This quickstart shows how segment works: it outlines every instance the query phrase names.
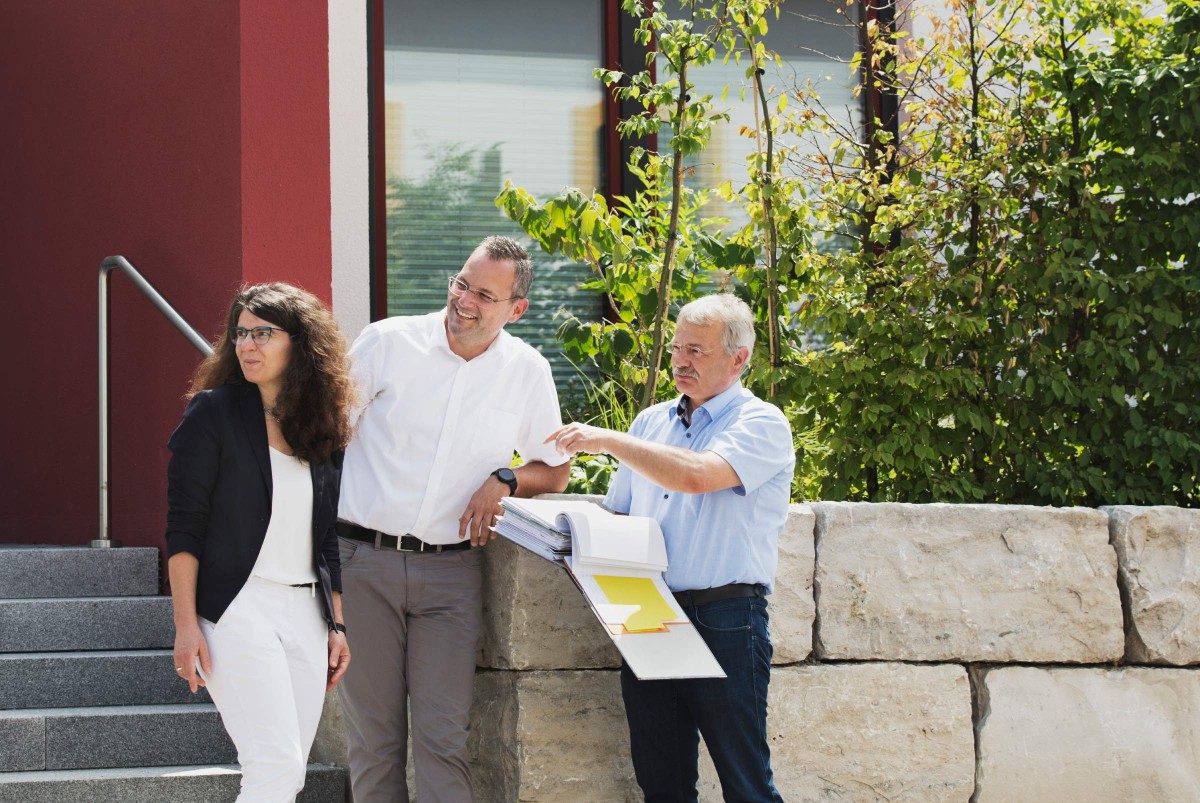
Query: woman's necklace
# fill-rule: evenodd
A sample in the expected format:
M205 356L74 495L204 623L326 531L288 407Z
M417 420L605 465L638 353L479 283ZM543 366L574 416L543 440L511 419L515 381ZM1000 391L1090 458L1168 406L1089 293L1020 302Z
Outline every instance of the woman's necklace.
M277 423L281 421L274 407L265 406L262 408L264 413L276 421Z

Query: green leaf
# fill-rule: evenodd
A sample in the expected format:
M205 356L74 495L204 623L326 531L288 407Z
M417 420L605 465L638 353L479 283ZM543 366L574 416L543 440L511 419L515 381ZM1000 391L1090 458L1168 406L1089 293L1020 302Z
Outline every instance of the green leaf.
M612 345L615 353L622 356L627 356L633 353L635 346L634 338L626 329L622 328L614 331L612 338Z

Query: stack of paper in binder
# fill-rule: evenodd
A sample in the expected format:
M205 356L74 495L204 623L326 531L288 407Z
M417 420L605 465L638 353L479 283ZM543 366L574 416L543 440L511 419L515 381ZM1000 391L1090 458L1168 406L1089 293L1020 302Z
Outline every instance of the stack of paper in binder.
M558 514L566 510L602 509L592 502L573 500L543 500L506 497L499 502L504 512L493 529L498 534L548 560L561 563L571 551L571 535L557 528L554 523Z
M724 672L662 579L668 565L664 539L658 523L649 517L617 516L591 502L572 500L538 500L505 498L500 502L505 512L494 529L499 534L542 557L565 566L608 635L638 679L725 677Z

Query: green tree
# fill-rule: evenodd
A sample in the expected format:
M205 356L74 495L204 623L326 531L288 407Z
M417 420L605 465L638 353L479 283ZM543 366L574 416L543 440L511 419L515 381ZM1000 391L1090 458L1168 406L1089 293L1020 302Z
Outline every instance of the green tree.
M1112 0L949 0L923 22L894 28L869 15L859 22L864 48L851 67L871 97L895 97L900 115L890 119L886 104L868 103L865 124L826 109L814 87L771 88L762 78L771 55L762 42L779 2L743 0L656 6L626 0L624 8L640 20L639 37L658 46L658 72L599 74L621 98L639 100L643 111L620 125L629 136L671 132L662 153L637 151L631 166L643 187L612 206L571 189L543 203L508 185L496 203L546 250L588 264L617 318L592 324L567 316L559 334L573 359L594 361L606 379L592 396L632 414L669 385L661 357L674 308L714 275L750 302L760 322L759 344L746 382L785 408L797 437L799 496L840 499L1021 502L1045 504L1194 503L1200 467L1200 277L1198 273L1200 142L1200 0L1169 0L1165 20L1148 15L1149 3ZM706 216L707 193L687 186L685 160L700 153L721 116L687 77L716 58L744 60L757 125L740 132L757 142L741 186L729 182L715 190L745 211L748 223L736 229Z
M1037 94L1057 100L1038 124L1065 157L1057 162L1033 159L1040 146L1027 136L1022 161L1034 191L1029 200L1030 222L1016 254L1041 281L1026 292L1039 292L1052 324L1038 330L1037 349L1022 356L1053 354L1051 371L1027 370L1025 394L1052 398L1042 432L1042 451L1054 457L1026 467L1027 484L1054 503L1195 504L1200 471L1200 342L1196 324L1200 308L1200 198L1200 122L1196 105L1200 100L1200 7L1192 0L1168 2L1166 19L1149 16L1145 4L1077 3L1073 15L1044 16L1038 20L1047 33L1035 54L1046 67L1032 77ZM1074 45L1075 29L1100 30L1111 45L1095 50Z
M840 130L829 152L816 154L810 165L823 179L813 213L820 227L849 229L861 247L816 256L800 267L797 278L811 298L804 320L826 332L832 347L803 356L788 391L799 399L799 426L820 433L827 450L818 461L823 497L844 498L1087 504L1194 500L1197 474L1195 340L1195 237L1181 250L1195 215L1177 177L1196 175L1195 150L1186 148L1183 130L1166 130L1152 105L1182 103L1189 65L1179 25L1163 26L1146 17L1143 5L1103 0L1060 2L951 2L922 39L890 42L880 30L866 30L870 54L895 57L895 79L908 122L898 144L876 119L866 140ZM1133 189L1137 175L1154 181L1152 195L1191 222L1145 233L1150 208ZM1123 81L1142 86L1144 70L1164 80L1141 96L1141 105L1114 116L1108 92ZM1131 142L1130 113L1172 158ZM1148 408L1167 418L1155 433L1143 432ZM833 125L810 103L809 131ZM1166 53L1179 53L1171 68L1158 66ZM1169 102L1153 95L1172 83Z

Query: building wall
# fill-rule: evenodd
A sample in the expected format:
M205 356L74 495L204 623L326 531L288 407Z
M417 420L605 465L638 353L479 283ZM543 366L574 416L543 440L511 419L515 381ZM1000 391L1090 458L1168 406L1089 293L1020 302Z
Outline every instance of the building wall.
M329 11L326 0L307 0L301 3L270 3L242 0L240 33L241 85L240 103L242 180L241 184L243 277L252 283L287 278L331 302L329 54Z
M15 0L5 4L0 34L0 186L4 187L0 239L7 307L2 324L14 368L0 407L4 462L0 494L0 542L84 543L97 535L97 269L104 256L126 256L204 336L218 335L231 294L241 282L283 278L300 283L328 301L331 297L328 50L329 4L323 0L274 5L242 0L214 0L203 5L126 0L94 4L50 0ZM119 275L113 275L111 311L111 445L113 536L126 544L161 545L165 518L166 442L183 409L183 395L200 355Z

